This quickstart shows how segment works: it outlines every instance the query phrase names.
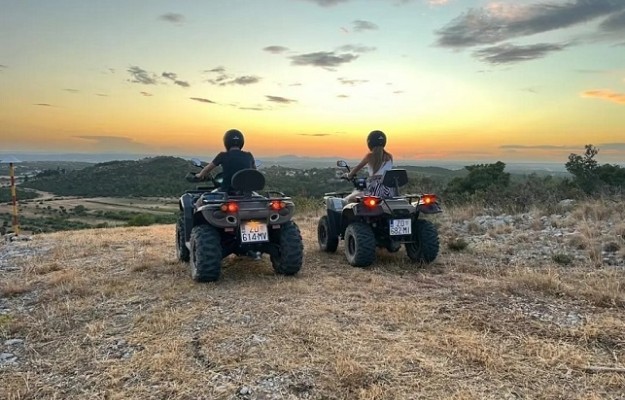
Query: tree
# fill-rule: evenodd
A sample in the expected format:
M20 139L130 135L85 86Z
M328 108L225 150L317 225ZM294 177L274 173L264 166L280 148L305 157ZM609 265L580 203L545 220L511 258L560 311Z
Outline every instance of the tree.
M571 153L568 158L569 161L565 164L566 170L574 176L574 182L583 190L588 194L595 192L598 186L599 182L596 172L598 164L594 157L598 154L599 150L591 144L587 144L585 147L585 152L584 156Z
M504 172L505 167L505 163L499 161L493 164L478 164L464 167L470 172L467 176L460 178L454 178L449 184L447 189L449 192L464 193L468 193L472 194L478 191L485 191L491 189L499 189L508 187L510 180L510 174Z

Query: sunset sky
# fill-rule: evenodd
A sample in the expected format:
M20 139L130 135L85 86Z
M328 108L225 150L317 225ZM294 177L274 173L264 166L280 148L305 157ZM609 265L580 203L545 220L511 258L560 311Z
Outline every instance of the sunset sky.
M583 153L585 143L599 147L599 162L625 161L625 0L617 0L219 0L151 1L129 0L0 0L0 152L110 152L173 155L200 155L210 158L223 148L222 137L226 129L237 128L246 133L246 148L258 157L283 155L359 157L366 152L366 133L379 128L388 134L388 150L402 160L542 161L565 162L569 153Z

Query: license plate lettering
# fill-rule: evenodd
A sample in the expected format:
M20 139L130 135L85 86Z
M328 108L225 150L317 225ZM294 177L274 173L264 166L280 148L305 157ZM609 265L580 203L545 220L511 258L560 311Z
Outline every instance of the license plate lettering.
M411 234L412 219L394 219L390 220L389 229L389 234L392 236L403 235L407 235Z
M269 240L268 235L268 229L266 224L253 221L242 223L241 228L241 242L245 243L258 242L265 242Z

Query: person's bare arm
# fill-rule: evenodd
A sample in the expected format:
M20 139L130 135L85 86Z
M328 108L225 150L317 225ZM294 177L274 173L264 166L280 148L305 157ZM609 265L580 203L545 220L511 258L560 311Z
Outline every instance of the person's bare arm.
M354 167L349 173L347 177L350 179L354 177L368 162L369 161L370 153L367 153L359 164Z
M204 179L215 167L216 169L216 165L211 162L203 168L200 172L196 174L196 178L200 179Z

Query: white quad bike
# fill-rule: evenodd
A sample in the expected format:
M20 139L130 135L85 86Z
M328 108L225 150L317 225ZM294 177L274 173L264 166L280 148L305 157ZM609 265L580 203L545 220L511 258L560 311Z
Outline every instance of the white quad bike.
M375 261L376 248L384 248L391 252L398 252L403 244L410 260L421 265L433 262L439 254L439 239L437 229L431 221L421 218L421 214L436 214L442 212L435 194L408 194L387 198L372 196L358 196L355 202L348 203L342 198L350 192L334 192L323 195L327 214L322 216L318 222L317 236L320 250L327 252L335 252L341 239L345 241L345 254L349 264L356 267L367 267ZM385 172L382 183L393 188L399 193L399 188L408 182L406 169L393 169ZM350 180L358 191L366 188L366 178L355 177ZM344 160L338 160L337 166L346 169L349 173L350 168Z

